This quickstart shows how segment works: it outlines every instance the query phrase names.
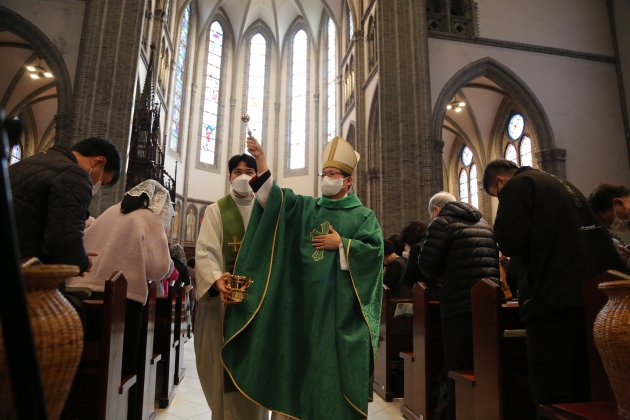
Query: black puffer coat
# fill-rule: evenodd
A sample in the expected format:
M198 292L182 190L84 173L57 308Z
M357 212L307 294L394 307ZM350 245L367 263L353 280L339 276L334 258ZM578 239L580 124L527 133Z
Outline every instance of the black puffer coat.
M61 264L78 265L82 273L88 268L88 258L83 242L85 221L89 215L88 209L92 196L92 182L87 171L78 165L76 158L70 150L62 146L54 146L45 153L39 153L10 166L9 171L21 257L36 257L46 264Z
M418 266L424 276L434 282L441 278L441 316L443 320L463 313L471 312L471 295L470 288L483 278L488 278L498 283L499 273L498 251L492 230L479 211L469 204L458 202L451 202L444 206L438 215L428 226L426 240L418 258Z

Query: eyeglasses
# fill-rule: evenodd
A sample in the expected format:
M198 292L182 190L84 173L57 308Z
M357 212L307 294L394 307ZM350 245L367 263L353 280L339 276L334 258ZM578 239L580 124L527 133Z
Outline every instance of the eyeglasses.
M321 178L328 177L332 177L336 175L344 175L340 172L328 172L326 173L320 173L317 175Z

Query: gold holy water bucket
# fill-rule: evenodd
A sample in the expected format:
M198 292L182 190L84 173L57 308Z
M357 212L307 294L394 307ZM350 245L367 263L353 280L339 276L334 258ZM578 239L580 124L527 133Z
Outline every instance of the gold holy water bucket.
M231 292L227 299L233 302L241 303L247 299L248 294L247 290L253 282L251 278L244 276L239 276L233 275L226 279L225 284L226 288Z

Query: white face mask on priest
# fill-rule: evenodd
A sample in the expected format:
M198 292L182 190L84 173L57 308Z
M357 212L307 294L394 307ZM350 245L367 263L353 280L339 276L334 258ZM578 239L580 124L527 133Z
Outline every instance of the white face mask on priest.
M248 154L244 153L242 154L233 156L228 163L229 175L228 179L232 187L235 196L241 198L252 197L253 193L249 181L256 175L257 169L255 158Z
M355 151L350 143L340 137L336 137L327 144L322 154L322 171L319 175L322 195L334 200L343 198L348 194L350 187L353 183L353 175L360 158L359 154Z

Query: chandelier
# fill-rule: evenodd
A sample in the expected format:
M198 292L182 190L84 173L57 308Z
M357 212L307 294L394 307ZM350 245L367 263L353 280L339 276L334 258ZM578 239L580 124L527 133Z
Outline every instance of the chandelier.
M30 77L34 79L45 78L51 78L53 77L52 73L51 73L43 67L41 65L41 59L39 59L39 63L37 66L27 65L26 68L30 73Z
M446 106L447 110L455 109L455 112L461 112L462 108L466 106L465 102L462 100L458 100L456 95L453 101Z

